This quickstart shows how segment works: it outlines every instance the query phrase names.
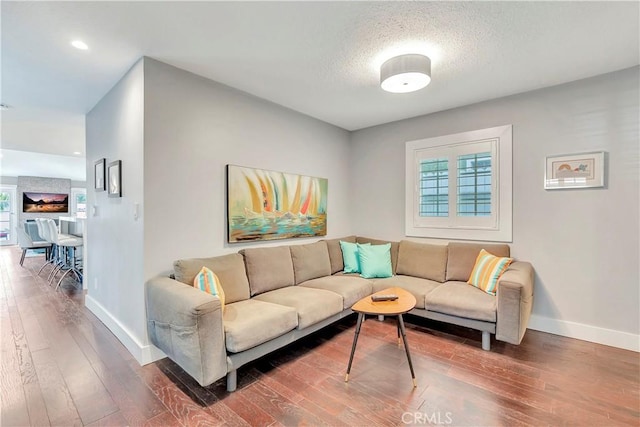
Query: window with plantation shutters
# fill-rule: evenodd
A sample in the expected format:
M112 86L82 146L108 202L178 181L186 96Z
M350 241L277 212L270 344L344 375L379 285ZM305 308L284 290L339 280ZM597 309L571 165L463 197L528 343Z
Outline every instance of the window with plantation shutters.
M448 159L444 158L439 158L426 160L420 163L420 216L444 217L448 216L449 211L448 194Z
M476 240L511 241L511 178L512 174L511 155L511 125L458 134L407 142L406 165L406 235L411 236Z
M491 152L484 152L458 156L457 173L457 215L469 217L478 216L491 216L492 197L491 186L492 181L491 166Z

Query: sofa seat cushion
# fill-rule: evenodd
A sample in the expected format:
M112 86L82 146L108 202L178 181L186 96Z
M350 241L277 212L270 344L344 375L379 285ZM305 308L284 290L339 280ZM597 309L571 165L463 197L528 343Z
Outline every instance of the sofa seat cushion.
M358 301L372 293L372 281L354 275L334 275L315 279L304 282L299 286L331 291L342 296L343 300L343 309L349 308Z
M361 278L361 277L359 273L347 273L343 271L338 272L331 275L333 276L342 276L353 277L357 277Z
M318 322L337 314L343 310L343 299L341 295L327 290L297 286L293 286L270 291L259 295L253 298L255 299L294 308L297 312L298 316L298 329L303 329Z
M373 279L373 292L377 292L390 287L399 287L408 291L416 298L416 308L425 309L425 299L435 289L443 285L441 283L427 279L419 278L411 276L397 275L389 278L377 279Z
M454 281L450 281L437 288L429 294L426 300L426 309L432 311L465 318L483 321L496 322L497 298L483 291L464 282Z
M296 310L290 307L272 303L250 299L227 305L223 317L227 352L237 353L261 344L295 329L298 323L298 318Z

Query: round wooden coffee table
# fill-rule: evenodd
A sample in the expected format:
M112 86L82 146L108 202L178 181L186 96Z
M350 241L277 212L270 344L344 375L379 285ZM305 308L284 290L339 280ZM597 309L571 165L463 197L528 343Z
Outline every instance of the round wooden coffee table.
M393 287L377 292L372 295L394 294L398 296L398 299L393 301L372 301L371 296L367 296L354 304L351 309L358 314L357 324L352 347L351 353L345 378L345 382L348 382L349 376L362 323L365 315L374 315L397 316L398 344L401 338L403 340L408 362L412 377L414 387L417 386L406 336L405 328L402 315L408 312L414 308L416 304L416 299L412 294L401 288Z

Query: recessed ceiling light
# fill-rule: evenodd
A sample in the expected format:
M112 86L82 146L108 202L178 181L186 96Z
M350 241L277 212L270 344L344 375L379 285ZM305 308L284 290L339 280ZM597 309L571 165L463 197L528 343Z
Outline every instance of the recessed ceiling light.
M76 155L81 155L82 153L78 151L74 151L73 154Z
M80 40L75 40L71 42L71 44L72 46L80 50L88 50L88 45L82 41Z

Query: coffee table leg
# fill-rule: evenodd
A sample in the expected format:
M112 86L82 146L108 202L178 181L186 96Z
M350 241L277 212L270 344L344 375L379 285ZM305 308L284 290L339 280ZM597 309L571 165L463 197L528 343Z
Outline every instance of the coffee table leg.
M400 325L400 321L398 320L396 323L397 325L397 341L399 347L401 344L401 334ZM399 319L399 316L398 318Z
M415 380L415 375L411 359L408 345L406 336L406 332L403 320L402 314L398 314L398 324L400 328L408 362L410 369L413 381L414 388L417 387L416 378Z
M352 365L353 358L355 353L356 346L362 323L364 318L364 314L359 312L358 316L356 329L354 337L354 341L353 341L351 353L345 378L345 382L348 382L350 370Z

